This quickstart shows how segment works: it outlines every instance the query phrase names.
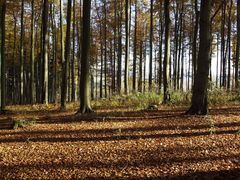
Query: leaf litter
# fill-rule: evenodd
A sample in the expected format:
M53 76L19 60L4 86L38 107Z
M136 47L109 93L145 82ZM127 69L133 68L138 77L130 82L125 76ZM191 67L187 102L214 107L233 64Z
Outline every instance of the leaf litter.
M132 111L121 109L122 113L115 109L100 110L88 116L84 115L77 118L73 116L75 109L71 109L66 112L59 112L55 106L51 107L34 108L26 107L21 111L17 109L12 109L12 113L0 117L0 125L5 124L12 119L22 119L26 120L36 119L36 123L32 126L12 130L3 125L0 131L0 179L7 179L11 178L22 179L30 178L35 179L39 178L44 179L105 178L129 178L133 179L154 178L162 179L169 178L177 179L181 178L185 179L208 178L216 179L223 178L230 178L235 179L240 178L240 137L239 133L240 127L240 107L219 107L211 110L209 116L188 116L184 115L185 108L177 107L168 107L152 111Z

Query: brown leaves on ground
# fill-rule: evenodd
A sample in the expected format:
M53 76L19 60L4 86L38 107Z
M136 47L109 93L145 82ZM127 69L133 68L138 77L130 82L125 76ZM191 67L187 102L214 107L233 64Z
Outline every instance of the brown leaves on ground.
M240 129L240 107L227 107L215 108L211 111L209 116L196 117L183 115L185 110L180 108L160 110L131 112L121 109L103 110L77 118L73 116L74 112L73 110L66 112L59 112L56 107L37 109L26 108L20 111L18 106L5 116L0 117L0 179L17 178L17 179L28 178L60 179L75 178L188 178L211 178L215 179L224 178L240 178L240 134L238 133ZM11 119L37 120L36 125L20 129L10 130L6 128Z

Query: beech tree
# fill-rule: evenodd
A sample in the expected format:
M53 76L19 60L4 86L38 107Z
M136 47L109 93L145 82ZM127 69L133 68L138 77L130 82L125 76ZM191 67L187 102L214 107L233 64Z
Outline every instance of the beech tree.
M5 23L6 5L6 0L2 0L0 3L0 39L0 70L1 74L0 93L1 98L0 101L0 113L4 113L5 112L6 102L6 74L5 51Z
M48 79L49 77L48 72L49 74L48 67L48 54L49 56L48 49L48 43L49 39L48 28L48 24L49 14L48 16L49 10L49 4L48 0L44 0L43 4L42 21L42 44L43 48L42 59L43 59L42 66L43 66L42 71L43 69L42 76L43 76L42 81L42 103L44 104L48 104L49 102L48 83Z
M164 97L163 102L166 103L170 101L169 86L169 70L168 72L170 57L170 25L171 21L170 20L170 11L169 13L170 6L170 2L169 0L165 0L164 2L164 6L165 22L165 50L164 54L163 69L163 81Z
M67 90L68 74L69 70L70 56L70 47L71 43L70 42L71 24L72 6L71 8L72 0L68 0L67 17L67 25L66 36L65 46L64 61L62 63L62 82L61 99L61 110L63 110L63 112L66 108L66 104Z
M81 114L93 112L92 111L90 100L90 83L89 85L90 75L90 26L91 4L91 0L83 0L83 14L82 41L82 48L81 63L81 67L80 86L80 108L78 112L77 111L77 115Z
M206 115L208 112L208 93L207 95L208 84L209 66L211 42L211 5L212 1L210 0L201 0L200 21L200 44L197 62L197 70L196 77L194 82L192 100L192 104L190 108L187 112L187 114L196 115L194 114L201 115Z

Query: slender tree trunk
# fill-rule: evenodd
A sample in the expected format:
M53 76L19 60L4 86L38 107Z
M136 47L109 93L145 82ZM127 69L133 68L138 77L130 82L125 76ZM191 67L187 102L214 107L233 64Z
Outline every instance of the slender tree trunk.
M16 49L17 45L16 47L17 41L16 43L17 37L17 18L14 14L13 18L14 20L14 35L13 50L13 74L12 87L13 85L12 93L12 97L13 103L14 105L17 101L17 94L19 93L17 89L16 91L17 76L16 65L16 60L14 59L18 59L16 57Z
M35 70L34 72L35 66L34 68L35 62L35 13L34 8L35 4L35 0L32 0L32 9L31 30L31 82L30 91L31 95L30 102L32 105L35 101L35 77L34 79Z
M106 0L104 0L104 79L105 85L104 83L105 98L107 98L107 13L106 4Z
M103 98L103 49L102 34L102 29L100 24L100 39L101 43L100 47L101 55L101 60L100 75L100 98Z
M21 7L22 7L21 12L21 30L20 47L20 104L23 104L24 102L23 97L24 99L24 79L23 81L24 75L23 77L24 73L24 65L23 67L24 61L24 0L22 0Z
M137 23L138 19L138 0L135 0L135 22L134 37L134 45L133 60L133 94L136 90L136 70L137 54L137 33L138 21Z
M237 90L239 87L239 66L240 50L240 1L238 0L237 3L237 38L236 53L235 71L235 89Z
M230 1L229 13L228 24L228 41L227 39L228 46L227 44L228 48L228 72L227 87L228 91L230 90L231 78L231 36L232 24L231 20L232 20L231 16L232 10L233 1L231 0Z
M170 101L169 86L169 74L168 70L170 58L170 22L171 24L170 18L170 14L169 10L170 8L170 4L169 0L165 0L164 3L165 22L165 50L164 54L163 71L163 80L164 92L164 96L163 103L168 103Z
M5 110L6 104L6 75L5 58L5 23L6 5L6 0L3 0L0 5L0 21L1 19L0 28L0 46L1 48L0 57L1 77L1 86L0 93L1 97L0 104L0 113L4 113L6 109Z
M140 53L139 68L139 72L138 87L138 91L141 92L142 92L142 70L143 56L143 42L141 39L140 46Z
M75 45L76 45L75 41L76 33L75 35L76 25L76 2L77 1L73 0L73 22L72 29L73 27L72 34L73 45L72 54L72 67L71 67L72 87L71 86L72 91L71 98L74 103L76 100L76 84L75 67Z
M226 13L226 2L227 1L223 0L222 12L221 29L221 55L222 53L221 57L222 65L221 71L222 71L221 75L222 73L222 78L221 87L226 87L226 64L225 47L225 29Z
M152 89L152 74L153 64L152 66L153 62L153 0L151 0L150 7L151 5L150 12L150 40L149 38L150 44L150 52L149 67L149 90L151 93Z
M113 56L114 60L114 72L113 85L112 89L113 87L113 92L115 95L116 91L116 62L117 54L116 56L117 46L117 0L115 0L114 3L114 40L113 51L114 55L113 53L114 58Z
M159 18L159 29L160 27L159 34L159 93L161 93L162 85L163 74L162 71L162 55L163 39L164 30L163 23L162 7L162 2L160 2L160 6L159 9L160 7Z
M121 94L122 84L121 86L122 82L122 2L121 0L119 4L118 17L118 55L117 72L117 88L118 94Z
M64 37L63 20L63 0L60 0L60 32L61 48L61 57L62 73L62 79L63 81L63 77L65 73L64 70L65 72L65 59L64 54L65 54ZM65 91L64 93L64 88L66 92L66 88L66 87L61 86L61 107L63 111L65 109L66 97L66 93ZM65 83L64 86L67 86ZM63 84L63 83L64 82L60 83Z
M43 104L47 104L49 103L48 94L48 89L49 91L48 84L49 77L48 70L48 43L49 39L48 28L48 20L49 4L48 0L44 0L43 9L42 19L43 33L42 42L43 40L43 69L42 67L43 73L42 72L43 76L42 88L43 86L42 93L43 97L42 98L42 102Z
M129 29L130 25L129 21L130 22L129 18L130 12L130 0L126 0L125 9L125 31L126 35L125 44L125 65L124 82L124 86L125 94L128 94L129 93L129 89L128 85L129 83L129 43L130 45L129 40Z
M67 17L67 25L65 47L65 59L63 63L62 81L62 85L61 100L61 110L65 110L66 108L66 107L67 89L69 69L70 53L70 49L71 41L70 43L71 34L70 36L71 30L71 8L72 0L68 0Z

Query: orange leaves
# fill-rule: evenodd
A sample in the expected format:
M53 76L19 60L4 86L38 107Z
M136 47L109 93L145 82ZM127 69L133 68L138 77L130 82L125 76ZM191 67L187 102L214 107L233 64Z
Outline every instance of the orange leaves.
M29 119L35 115L38 122L33 126L15 130L0 130L0 178L58 178L62 179L79 178L148 178L171 177L238 177L240 165L239 157L240 151L240 136L236 134L240 128L239 107L230 108L228 107L216 109L211 111L211 115L207 117L196 117L182 115L185 109L171 107L171 109L165 108L164 110L150 111L132 111L122 109L123 113L112 110L102 110L90 116L83 116L77 119L72 117L73 111L61 113L51 108L42 109L36 113L32 110L27 108L23 108L25 112L20 113L21 118ZM214 134L209 132L214 126ZM16 118L18 117L17 110L14 110ZM102 117L108 117L103 121L101 121Z

